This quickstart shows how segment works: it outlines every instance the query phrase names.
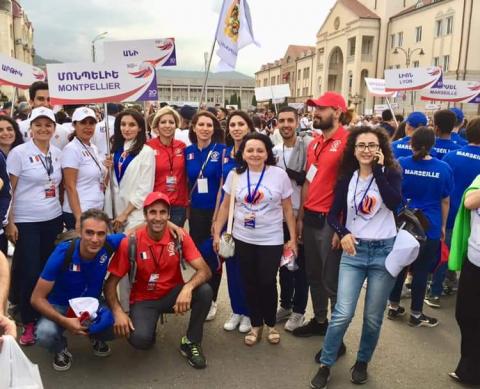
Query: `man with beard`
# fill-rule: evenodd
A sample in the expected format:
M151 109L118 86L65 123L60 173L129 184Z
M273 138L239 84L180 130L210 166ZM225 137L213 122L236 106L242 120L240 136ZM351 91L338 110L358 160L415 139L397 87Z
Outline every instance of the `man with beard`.
M316 99L307 99L307 105L315 107L314 113L313 128L323 131L310 144L307 151L306 180L302 190L302 202L297 221L298 237L303 238L305 253L305 265L315 316L305 325L294 330L293 335L301 337L308 337L314 335L324 336L327 330L328 324L327 316L329 299L332 311L336 301L337 281L341 252L338 240L333 230L325 220L333 202L335 185L337 180L337 172L347 139L348 133L341 125L341 115L345 113L347 109L344 98L336 92L328 92ZM343 343L339 353L346 352Z

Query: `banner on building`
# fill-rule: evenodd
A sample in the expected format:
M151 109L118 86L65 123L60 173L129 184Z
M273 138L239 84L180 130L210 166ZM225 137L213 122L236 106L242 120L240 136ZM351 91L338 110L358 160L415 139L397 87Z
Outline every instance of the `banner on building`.
M152 65L146 62L139 64L105 63L73 63L51 64L47 65L50 100L52 105L66 105L96 103L157 100L157 91L156 72Z
M238 51L249 44L254 43L258 45L254 38L252 23L249 7L246 0L224 0L222 6L216 32L216 40L219 47L216 53L220 58L220 62L217 67L217 71L226 71L235 69Z
M396 97L397 92L387 92L385 89L385 80L383 79L369 78L364 78L367 88L370 94L377 97Z
M419 90L441 85L442 81L442 71L440 67L427 67L425 68L388 69L385 70L385 90L388 92L398 91Z
M281 84L275 85L255 88L255 97L257 101L263 101L283 99L287 97L291 97L291 94L289 84Z
M113 63L118 62L125 62L130 63L149 62L157 71L160 67L169 66L177 66L176 55L175 38L163 38L161 39L147 39L139 40L117 41L108 41L104 42L104 52L105 62Z
M432 87L421 92L421 99L429 101L441 101L459 103L480 103L480 82L476 81L448 80L444 80L441 86Z
M28 89L31 84L37 81L44 81L46 77L45 73L42 69L20 61L14 58L9 57L3 54L0 54L0 85L7 85L22 89Z

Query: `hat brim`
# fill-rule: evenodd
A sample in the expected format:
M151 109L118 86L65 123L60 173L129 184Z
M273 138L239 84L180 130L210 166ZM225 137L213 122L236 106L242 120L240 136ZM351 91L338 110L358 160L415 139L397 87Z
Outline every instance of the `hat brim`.
M54 120L52 120L52 118L46 115L40 115L36 117L35 118L30 120L30 124L31 123L37 120L38 119L42 118L46 118L48 119L55 124L56 124L56 121Z

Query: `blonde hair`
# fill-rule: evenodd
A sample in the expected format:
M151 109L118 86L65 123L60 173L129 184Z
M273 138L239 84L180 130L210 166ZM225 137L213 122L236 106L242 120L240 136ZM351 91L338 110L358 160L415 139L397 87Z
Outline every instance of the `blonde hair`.
M158 111L157 112L152 122L152 130L155 130L158 126L158 124L161 118L166 115L172 115L174 119L176 127L178 128L181 120L179 115L176 110L175 110L169 106L165 106Z

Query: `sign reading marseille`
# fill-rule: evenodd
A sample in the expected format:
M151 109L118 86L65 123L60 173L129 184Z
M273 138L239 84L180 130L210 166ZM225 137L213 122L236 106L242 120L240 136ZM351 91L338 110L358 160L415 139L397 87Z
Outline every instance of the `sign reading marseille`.
M31 84L36 81L45 81L45 74L41 69L7 56L0 54L0 85L7 85L22 89L28 89Z
M104 42L104 51L105 61L110 62L148 62L156 69L165 66L177 66L176 57L175 38L166 38L164 39L150 39L140 40L118 41L112 41Z
M474 81L450 80L444 80L442 85L422 91L421 96L421 100L428 100L452 102L463 103L480 103L480 82Z
M429 67L425 68L417 68L395 69L385 69L385 90L388 92L398 91L419 90L436 86L440 86L442 82L442 71L440 67Z
M48 81L51 104L58 105L136 101L157 100L157 86L155 69L148 63L135 64L113 63L64 63L60 64L47 64Z

